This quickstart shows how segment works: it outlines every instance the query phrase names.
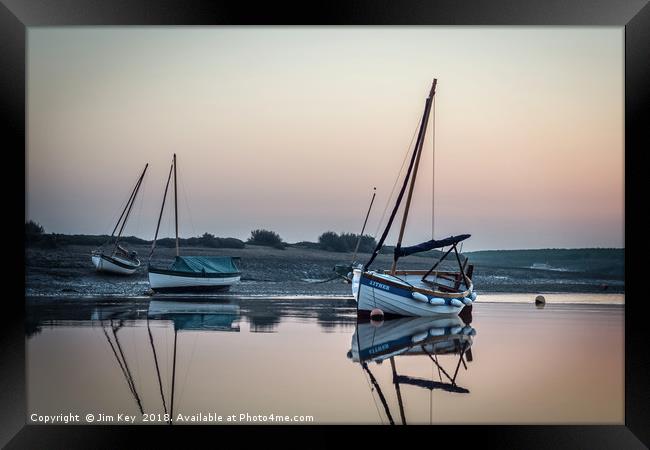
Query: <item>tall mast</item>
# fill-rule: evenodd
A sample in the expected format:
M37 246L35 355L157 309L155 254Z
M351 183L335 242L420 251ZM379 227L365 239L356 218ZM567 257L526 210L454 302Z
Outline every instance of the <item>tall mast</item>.
M116 252L119 240L127 222L130 212L135 201L141 185L148 167L148 162L138 180L129 200L127 206L120 217L120 221L123 215L124 219L121 226L116 240L114 246L113 255ZM124 215L125 211L126 213L125 217ZM115 231L114 229L113 235Z
M417 151L414 168L408 193L403 216L396 248L400 248L402 241L408 216L411 201L417 175L420 158L429 118L433 96L435 95L435 88L438 80L434 78L429 96L426 101L424 114L418 136L418 140L416 144ZM391 268L391 274L394 275L396 270L397 262L397 258L395 258Z
M173 163L171 164L169 173L164 192L161 208L157 224L155 235L153 240L151 249L149 255L149 261L153 254L156 244L161 221L164 209L167 194L169 185L171 179L173 168Z
M141 179L144 175L144 172L143 172L136 183L134 188L131 193L129 198L111 234L111 239L115 234L115 233L120 225L120 223L121 223L125 213L130 205L133 198L137 191ZM146 165L144 170L146 171Z
M174 179L174 192L175 214L175 224L176 246L176 256L179 256L179 249L178 226L178 212L177 189L177 171L176 154L174 153L173 157Z
M357 241L355 249L353 255L352 262L354 263L360 244L361 240L363 236L370 212L376 195L376 187L373 187L373 195L366 215L362 229Z

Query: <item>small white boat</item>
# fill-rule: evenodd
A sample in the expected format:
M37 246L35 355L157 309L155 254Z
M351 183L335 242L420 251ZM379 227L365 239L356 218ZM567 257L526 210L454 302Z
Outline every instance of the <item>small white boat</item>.
M147 271L150 287L153 291L162 292L221 291L228 290L231 286L240 282L241 274L236 262L239 258L227 256L180 256L178 232L178 219L176 153L174 155L165 189L159 218L149 258L153 255L157 239L171 177L174 176L174 193L176 248L176 258L168 267L155 267L149 263Z
M211 291L228 290L232 284L240 283L240 273L234 262L237 259L230 257L218 257L178 256L168 269L148 266L149 281L151 289L155 291L195 291L206 290Z
M116 254L112 256L99 251L100 252L93 252L91 259L97 271L100 271L123 275L131 275L139 268L141 264L139 259L134 256L130 258L123 257Z
M471 278L473 266L467 267L467 259L462 263L457 247L459 243L470 237L468 233L439 240L432 239L417 245L402 247L402 241L407 221L433 100L437 82L435 78L426 101L418 135L403 183L384 231L370 259L361 269L357 268L353 269L352 290L357 303L358 315L369 315L374 310L380 310L384 315L403 316L432 316L440 314L459 314L464 307L472 304L477 298ZM408 191L391 270L375 271L368 270L384 244L405 193L408 185ZM428 271L416 270L397 270L397 263L400 258L417 253L443 248L451 246ZM459 267L457 272L435 270L453 250Z
M120 244L120 240L141 185L149 164L146 164L118 220L108 241L91 253L91 260L97 271L123 275L130 275L136 272L141 264L136 252L127 250ZM118 231L118 233L110 251L105 251L104 246L108 244L113 238Z

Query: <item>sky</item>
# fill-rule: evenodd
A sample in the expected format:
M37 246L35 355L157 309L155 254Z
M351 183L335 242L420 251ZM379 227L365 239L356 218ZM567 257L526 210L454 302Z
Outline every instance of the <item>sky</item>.
M433 77L439 80L404 239L406 245L463 233L473 234L463 250L538 248L624 247L624 35L621 27L372 27L32 27L28 28L27 156L27 219L39 222L47 232L109 235L145 163L150 167L124 233L152 239L173 152L178 156L179 235L187 237L205 233L246 239L254 228L274 229L286 242L315 241L323 231L360 232L374 186L378 191L365 234L380 235L394 201L389 198L422 113ZM167 206L160 235L173 236L173 210ZM402 217L400 211L386 243L394 244Z

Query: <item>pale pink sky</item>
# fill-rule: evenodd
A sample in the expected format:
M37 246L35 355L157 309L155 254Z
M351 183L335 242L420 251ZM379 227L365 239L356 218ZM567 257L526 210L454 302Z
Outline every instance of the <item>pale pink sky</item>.
M152 238L172 152L178 153L181 236L209 233L245 239L253 228L273 229L287 241L312 240L325 230L359 232L373 185L378 193L367 231L373 235L421 112L433 76L438 78L436 109L435 234L438 239L450 234L472 233L465 250L511 248L575 247L622 247L624 223L623 27L70 27L28 29L28 90L27 215L51 232L109 234L137 176L147 161L151 168L126 233ZM430 127L404 243L410 244L431 238L431 131ZM168 217L161 228L165 234L174 232Z

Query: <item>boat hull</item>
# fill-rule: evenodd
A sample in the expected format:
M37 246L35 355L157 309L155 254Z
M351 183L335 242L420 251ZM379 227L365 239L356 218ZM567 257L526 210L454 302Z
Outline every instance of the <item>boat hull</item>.
M102 254L92 254L91 259L95 267L98 272L103 272L122 275L130 275L136 272L140 266L140 262L138 259L136 263L112 257Z
M151 289L157 292L179 292L202 291L227 291L231 286L240 282L241 274L217 274L220 276L204 276L201 274L191 274L166 270L160 270L149 268L148 272L148 276Z
M458 315L466 305L461 298L456 298L452 296L445 298L435 298L420 293L421 289L417 289L407 283L402 282L398 279L383 274L363 272L355 269L352 285L354 294L358 307L359 315L368 315L372 310L379 309L387 316L417 316ZM443 304L431 304L432 300ZM431 301L422 301L426 297ZM468 299L464 300L469 303Z

